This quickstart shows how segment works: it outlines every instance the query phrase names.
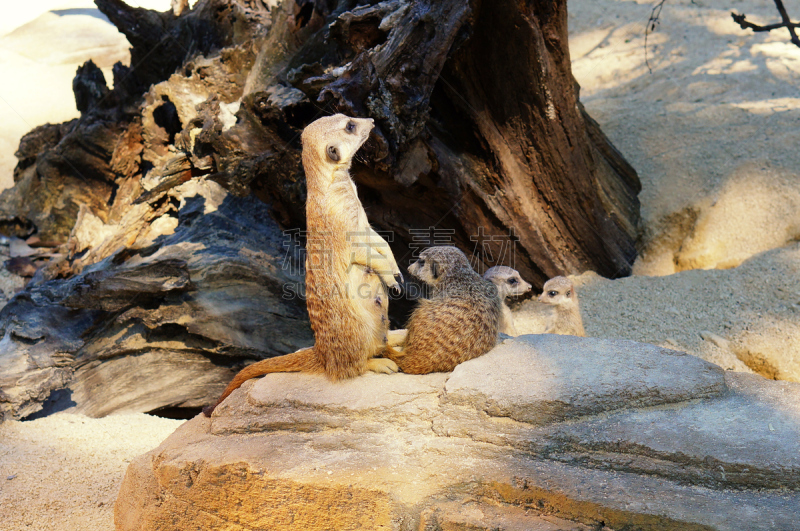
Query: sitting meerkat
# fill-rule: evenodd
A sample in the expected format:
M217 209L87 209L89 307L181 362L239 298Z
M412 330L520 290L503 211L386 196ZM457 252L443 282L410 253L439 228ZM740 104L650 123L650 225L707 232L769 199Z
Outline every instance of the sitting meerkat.
M260 361L246 367L237 374L215 404L203 411L208 417L216 406L248 379L274 372L307 372L324 373L333 381L358 376L369 370L388 373L399 370L392 360L374 357L384 352L388 339L388 301L387 288L398 288L402 277L387 242L371 228L349 172L352 158L368 137L373 127L373 119L357 119L339 114L318 119L305 128L302 134L302 158L308 192L306 210L307 220L306 297L310 323L315 337L315 346L289 354Z
M530 291L532 286L521 278L519 272L512 268L505 266L493 266L484 273L483 278L492 282L497 288L501 304L501 309L500 332L509 335L514 336L518 335L514 325L514 320L512 312L506 304L505 299L509 297L522 295Z
M419 259L409 267L409 273L433 287L431 299L420 299L409 320L407 330L393 331L389 334L395 338L394 344L405 343L402 352L388 347L386 356L395 361L404 373L419 374L452 371L459 363L478 357L493 348L497 340L501 315L500 300L497 289L493 283L484 279L472 269L465 255L456 246L430 247L421 253Z
M581 336L585 338L585 333L580 312L576 291L571 280L562 276L557 276L547 281L543 288L543 292L538 299L542 303L553 306L553 312L549 318L544 333Z

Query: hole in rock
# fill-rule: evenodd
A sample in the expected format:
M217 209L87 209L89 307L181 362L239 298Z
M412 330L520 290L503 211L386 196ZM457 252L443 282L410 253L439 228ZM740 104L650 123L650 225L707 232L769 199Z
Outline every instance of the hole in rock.
M154 109L153 114L153 118L156 124L164 129L169 136L169 144L173 144L175 136L182 130L182 125L175 105L166 97L162 97L164 101L161 105Z
M168 406L159 408L145 413L146 414L163 418L182 420L187 420L193 418L202 412L202 408L198 407L177 407Z
M313 2L309 1L303 5L300 9L299 13L295 17L296 25L297 29L305 27L311 19L313 15L314 6Z

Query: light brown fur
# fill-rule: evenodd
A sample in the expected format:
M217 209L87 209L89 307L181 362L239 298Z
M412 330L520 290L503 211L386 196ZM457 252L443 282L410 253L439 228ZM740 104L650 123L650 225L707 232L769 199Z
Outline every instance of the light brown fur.
M310 322L315 338L315 346L294 353L257 362L239 372L214 405L204 411L207 415L234 390L253 377L275 372L305 372L324 373L333 381L358 376L370 370L378 372L395 372L399 369L391 360L374 357L385 352L388 335L388 302L387 287L397 288L402 277L387 242L371 228L349 173L352 158L367 138L373 126L373 119L355 119L340 114L317 119L302 132L303 149L302 156L308 190L306 210L307 222L306 296Z
M460 363L478 357L493 348L497 340L501 313L500 300L494 284L481 278L471 267L465 255L455 247L445 246L428 248L420 254L420 259L409 267L409 272L431 286L434 290L430 299L421 299L418 306L409 319L404 349L400 352L391 348L387 349L387 356L396 362L403 372L414 374L451 371ZM403 331L393 331L399 338Z
M543 288L543 293L539 297L540 302L553 306L553 312L549 319L544 333L564 335L586 336L580 312L577 295L573 283L567 278L559 275L547 281Z
M498 294L501 302L501 309L500 332L513 336L517 336L518 334L514 325L514 321L513 314L504 301L508 297L523 295L531 290L532 286L521 278L519 272L512 268L505 266L493 266L484 273L483 278L494 283L498 290Z

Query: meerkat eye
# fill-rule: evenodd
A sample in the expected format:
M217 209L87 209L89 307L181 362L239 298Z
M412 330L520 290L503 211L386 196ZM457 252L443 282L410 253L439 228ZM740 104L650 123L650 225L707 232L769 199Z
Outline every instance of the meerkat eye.
M513 278L509 278L507 282L511 285L516 285L518 283L517 279Z
M557 291L549 291L548 294L549 297L554 297L559 294L558 293Z
M419 264L420 268L421 267L425 265L425 260L421 258L416 262Z
M356 124L354 121L350 121L346 124L345 129L347 133L354 133L356 130Z
M326 152L328 156L332 161L337 162L340 160L340 156L338 148L334 145L329 145L326 150Z
M431 261L430 264L431 272L432 276L434 279L438 278L439 274L437 263L435 261Z

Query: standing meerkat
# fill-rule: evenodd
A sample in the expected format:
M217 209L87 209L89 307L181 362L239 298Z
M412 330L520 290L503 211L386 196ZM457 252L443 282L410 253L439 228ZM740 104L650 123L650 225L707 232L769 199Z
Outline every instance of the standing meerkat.
M394 362L385 358L374 358L386 349L388 338L388 288L398 289L402 277L387 242L371 228L349 172L352 158L368 137L373 127L373 119L357 119L338 114L313 121L302 133L302 158L308 191L307 195L306 296L309 317L315 340L314 346L286 355L260 361L246 367L237 374L215 404L203 410L207 417L232 392L249 379L275 372L305 372L324 373L333 381L361 375L368 371L390 373L399 370Z
M391 332L399 338L405 333L405 341L402 353L388 347L387 356L396 362L403 372L417 374L452 371L458 364L486 353L496 345L501 315L501 305L497 289L493 283L484 279L472 269L465 255L456 246L430 247L421 253L418 261L409 267L409 273L433 287L431 299L420 299L409 320L407 330Z
M514 319L511 311L504 301L507 297L523 295L531 290L532 286L521 278L519 272L512 268L505 266L493 266L484 273L483 278L492 282L497 288L501 304L501 309L500 332L509 335L514 336L518 335L514 325Z
M581 336L585 338L585 333L580 312L576 291L571 280L562 276L557 276L547 281L543 287L543 291L538 300L543 303L554 306L553 312L549 319L544 333Z

